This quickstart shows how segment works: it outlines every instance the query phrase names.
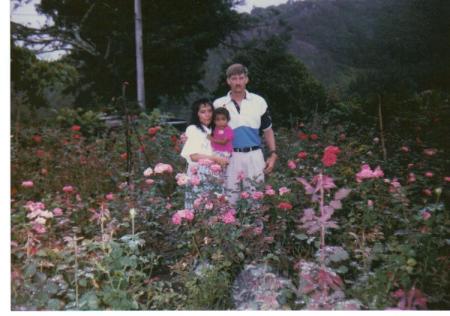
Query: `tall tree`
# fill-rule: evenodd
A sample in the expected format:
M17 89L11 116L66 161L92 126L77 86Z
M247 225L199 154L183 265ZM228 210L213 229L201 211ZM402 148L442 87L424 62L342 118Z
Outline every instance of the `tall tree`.
M94 1L82 0L42 0L38 10L52 19L54 23L39 30L35 30L16 25L13 29L16 39L26 40L29 44L38 43L50 49L65 49L70 51L70 58L79 70L84 84L78 100L81 105L91 104L100 101L105 101L119 93L121 83L126 80L130 83L130 91L135 98L135 57L133 0L98 0ZM208 49L214 47L229 34L240 27L240 16L231 9L238 0L182 1L149 0L142 3L144 59L145 69L147 99L153 104L161 95L175 98L183 96L201 77L201 67Z
M288 127L287 122L294 123L298 119L305 119L316 111L324 110L326 103L326 95L323 86L309 73L304 65L294 56L287 52L287 45L289 41L289 35L285 34L280 36L270 36L264 40L255 40L247 42L244 46L239 48L234 56L231 56L227 63L223 65L224 69L231 63L241 63L247 66L249 70L249 79L248 89L264 97L268 103L275 126L279 126ZM215 93L215 95L223 95L229 90L225 83L224 75L221 80L222 84ZM225 74L225 69L221 72Z

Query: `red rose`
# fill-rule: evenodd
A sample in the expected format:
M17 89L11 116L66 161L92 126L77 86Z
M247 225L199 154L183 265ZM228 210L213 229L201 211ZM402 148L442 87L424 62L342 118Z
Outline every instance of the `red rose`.
M42 140L42 136L41 136L37 134L35 134L32 138L33 141L37 143L40 143Z
M308 154L304 151L302 151L298 153L297 157L301 159L306 159Z
M308 135L302 132L300 132L298 136L300 140L306 140L308 139Z
M284 210L291 210L293 207L291 203L287 202L281 202L278 204L278 208Z
M36 156L40 158L41 158L45 157L46 153L44 150L40 149L39 149L37 150L36 151Z
M155 134L157 133L159 129L155 127L151 127L148 129L148 134L151 136L157 135Z
M322 160L323 163L325 167L329 167L335 164L337 160L337 154L341 153L340 152L340 150L338 147L334 146L329 146L325 148L324 154Z
M78 125L73 125L71 128L72 131L78 131L82 128Z
M317 140L319 138L317 134L311 134L310 137L311 140Z

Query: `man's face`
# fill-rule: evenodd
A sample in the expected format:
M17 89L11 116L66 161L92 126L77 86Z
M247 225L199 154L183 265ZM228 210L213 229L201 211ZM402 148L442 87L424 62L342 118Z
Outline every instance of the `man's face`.
M238 75L233 75L228 78L227 77L227 82L232 92L237 93L241 93L246 90L246 85L249 81L248 77L244 74L236 74Z

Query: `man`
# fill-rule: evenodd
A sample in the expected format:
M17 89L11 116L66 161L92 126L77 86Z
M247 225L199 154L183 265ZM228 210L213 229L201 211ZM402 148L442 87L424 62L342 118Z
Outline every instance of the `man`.
M230 114L230 120L229 125L233 130L234 134L233 145L233 153L227 169L227 175L226 186L231 192L239 190L239 180L243 178L247 178L258 181L264 181L264 174L272 173L277 157L274 133L272 129L272 122L266 101L261 96L247 91L246 86L249 81L247 68L240 64L232 64L226 71L227 83L230 88L229 93L225 96L215 100L213 104L215 108L226 107ZM261 148L261 143L260 130L262 130L266 144L268 148L268 157L265 162ZM234 192L230 196L230 202L234 205L238 198L238 194ZM252 185L245 180L244 186L248 188Z

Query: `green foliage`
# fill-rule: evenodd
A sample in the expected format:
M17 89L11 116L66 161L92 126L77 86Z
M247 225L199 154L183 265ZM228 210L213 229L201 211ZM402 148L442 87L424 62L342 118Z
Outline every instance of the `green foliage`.
M38 60L32 51L26 48L20 47L13 44L11 48L11 80L13 89L18 92L21 91L25 93L33 109L44 107L48 107L51 100L48 96L49 93L53 93L57 91L61 92L77 83L78 77L78 72L74 67L63 61L55 61L51 62Z
M230 297L231 293L231 284L232 282L230 273L219 266L214 266L210 268L206 267L199 272L199 275L194 274L186 281L185 285L187 293L187 300L188 304L187 309L200 310L222 310L231 308L231 301Z
M31 35L44 36L51 33L53 45L71 50L69 60L79 71L81 85L71 90L77 97L77 104L86 107L108 102L114 96L118 95L123 81L128 81L130 85L131 97L135 98L135 38L129 34L134 34L134 8L132 4L122 1L113 1L97 3L74 1L61 1L43 0L37 7L39 12L51 18L54 25L35 31L24 28L17 28L15 38L27 41ZM159 97L166 95L175 98L183 97L201 77L201 65L206 56L207 50L214 47L229 34L240 27L240 16L231 9L236 1L222 0L203 2L191 2L175 3L164 1L142 1L143 44L147 100L156 100L149 103L154 108Z
M286 38L282 36L274 36L263 41L260 39L248 42L243 49L237 52L231 59L233 63L238 62L247 66L249 70L249 80L248 89L264 97L269 105L275 128L276 126L285 126L288 121L290 126L294 126L300 118L304 119L306 117L317 111L324 111L326 104L326 98L324 88L310 74L302 63L292 55L287 52ZM225 94L224 86L215 91L215 95ZM223 76L221 82L227 82ZM224 67L228 67L231 62L228 62Z

